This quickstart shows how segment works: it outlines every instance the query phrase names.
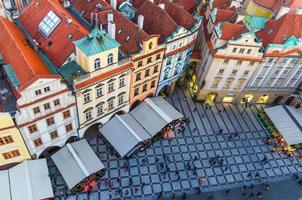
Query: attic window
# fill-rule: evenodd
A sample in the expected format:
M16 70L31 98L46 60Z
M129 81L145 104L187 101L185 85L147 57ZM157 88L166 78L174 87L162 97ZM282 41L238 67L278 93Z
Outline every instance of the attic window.
M59 24L61 20L53 11L49 11L48 13L43 19L40 23L39 26L40 31L46 36L48 37L58 25Z
M72 39L73 37L72 33L71 35L70 33L68 36L68 39Z
M268 32L268 34L272 34L273 32L273 30L271 28Z
M127 36L126 39L126 41L129 41L130 40L130 36Z
M118 31L118 33L119 35L122 31L120 28Z

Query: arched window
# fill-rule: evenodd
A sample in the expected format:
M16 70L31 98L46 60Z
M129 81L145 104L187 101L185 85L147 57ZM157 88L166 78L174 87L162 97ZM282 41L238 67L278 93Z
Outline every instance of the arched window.
M101 61L98 57L96 60L95 58L94 64L95 70L97 70L101 68Z
M108 55L108 65L114 64L113 63L113 54L112 53Z

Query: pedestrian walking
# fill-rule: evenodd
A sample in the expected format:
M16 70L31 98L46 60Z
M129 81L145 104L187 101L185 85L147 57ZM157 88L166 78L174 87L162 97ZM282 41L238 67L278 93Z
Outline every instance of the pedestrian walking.
M197 107L195 107L193 111L194 112L198 111L197 110Z
M136 186L134 189L134 193L137 193L138 192L138 188Z
M266 164L268 161L268 159L265 155L264 157L261 161L262 164Z
M163 194L163 192L160 192L158 195L157 199L159 200L162 196Z
M263 194L260 190L257 194L257 195L259 199L263 198Z
M175 199L176 198L176 194L173 190L171 194L172 199Z
M184 192L182 196L182 199L185 200L187 196L186 192Z

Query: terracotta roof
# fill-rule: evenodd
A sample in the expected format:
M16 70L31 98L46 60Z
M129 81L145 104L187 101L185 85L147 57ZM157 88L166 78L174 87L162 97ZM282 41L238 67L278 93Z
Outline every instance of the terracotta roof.
M227 40L234 39L232 38L237 38L243 33L248 32L248 30L244 25L238 24L227 23L223 23L221 27L222 35L221 33L220 39Z
M120 49L125 53L130 54L132 54L139 51L141 47L140 46L143 40L144 40L150 37L145 31L139 29L138 25L133 22L114 9L110 9L112 10L105 10L97 13L98 18L100 24L105 25L103 26L106 30L107 28L107 17L109 13L113 13L113 20L116 26L116 38L115 38L121 45ZM84 8L82 4L75 4L77 5L72 5L79 11L83 11L83 7ZM89 6L90 2L86 2L85 4L87 9L92 8L94 7ZM90 21L90 14L89 16L85 18L89 23ZM89 9L84 12L91 13ZM104 2L101 0L97 0L95 1Z
M262 30L256 33L256 34L260 40L262 40L264 46L266 46L269 44L281 44L285 43L287 39L288 39L292 36L294 36L297 38L301 38L302 36L302 15L294 14L290 13L285 15L277 20L272 19L266 23L266 27Z
M62 65L72 53L76 49L72 42L79 39L83 37L89 33L87 29L82 25L66 10L61 6L57 0L33 0L20 16L19 20L30 35L34 39L39 43L39 48L43 50L51 61L58 67ZM61 20L61 21L51 34L47 37L44 36L39 29L39 24L48 13L49 11L53 11ZM71 19L72 23L69 23L66 21ZM70 40L69 37L73 37Z
M228 7L230 2L229 0L213 0L213 3L211 9L218 8L219 8L223 9Z
M263 7L271 10L276 13L279 11L282 6L290 7L293 11L296 8L302 8L302 1L300 0L253 0L253 2Z
M19 91L25 88L25 86L31 83L39 77L43 77L50 76L57 77L54 75L52 75L36 52L32 49L30 47L27 43L22 33L18 28L18 27L11 22L1 17L0 18L0 52L4 59L4 64L10 64L16 75L19 81L20 85L18 91Z
M92 21L90 19L90 14L93 13L98 13L103 11L110 10L111 8L111 7L108 3L103 0L90 0L89 2L84 0L73 0L72 3L73 6L78 9L79 12L82 13L83 18L85 18L88 22ZM97 5L101 5L103 7L101 8L97 7ZM110 1L111 0L107 1L110 2Z
M221 9L218 8L217 10L216 19L214 23L217 24L217 23L227 21L235 23L234 22L236 21L237 17L238 16L236 12L231 10Z
M174 0L173 2L178 5L185 9L188 12L192 14L196 9L197 9L198 5L195 0Z

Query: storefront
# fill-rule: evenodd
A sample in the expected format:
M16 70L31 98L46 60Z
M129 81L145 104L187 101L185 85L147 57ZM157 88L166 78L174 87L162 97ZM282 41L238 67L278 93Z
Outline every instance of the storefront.
M234 99L234 96L232 95L228 95L224 97L223 96L222 103L232 103Z
M261 95L257 101L256 103L261 104L267 103L269 99L269 95L265 94L263 95Z
M254 96L250 94L246 94L242 99L240 103L250 103L252 101L253 97Z
M218 94L213 92L208 94L207 94L205 98L205 103L208 104L212 104L216 101L217 95Z

